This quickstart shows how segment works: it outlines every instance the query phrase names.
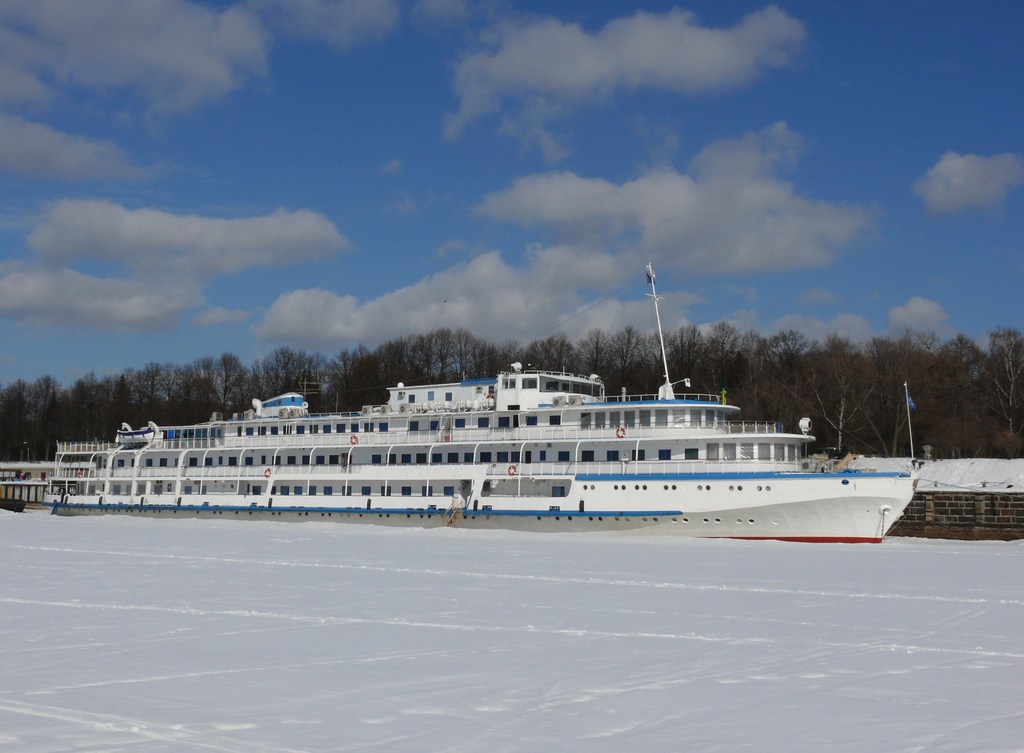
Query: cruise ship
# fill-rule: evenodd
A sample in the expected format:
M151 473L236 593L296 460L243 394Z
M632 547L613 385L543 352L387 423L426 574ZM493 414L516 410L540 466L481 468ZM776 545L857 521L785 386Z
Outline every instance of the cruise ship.
M58 515L107 514L276 520L313 520L408 526L620 533L822 542L880 542L912 498L916 479L907 473L836 471L809 458L810 421L804 418L795 432L778 423L738 420L739 407L725 403L725 394L676 393L668 377L657 395L608 395L600 376L525 368L516 362L497 376L426 385L394 385L385 404L366 405L359 412L311 414L304 396L294 391L265 400L254 399L250 410L186 426L161 426L153 422L138 431L125 424L111 442L60 442L45 504Z

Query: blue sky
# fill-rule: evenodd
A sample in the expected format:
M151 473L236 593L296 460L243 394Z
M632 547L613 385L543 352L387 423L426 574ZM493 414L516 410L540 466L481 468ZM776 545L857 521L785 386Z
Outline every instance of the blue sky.
M767 334L794 328L816 339L834 331L859 341L906 330L983 339L993 327L1022 327L1024 262L1024 4L1013 2L636 2L503 2L499 0L251 0L208 2L177 0L0 0L0 334L0 382L51 374L65 384L83 375L234 352L248 363L283 345L335 355L341 349L441 327L466 327L484 339L526 341L562 330L574 339L593 327L653 329L642 268L654 262L666 325L732 323Z

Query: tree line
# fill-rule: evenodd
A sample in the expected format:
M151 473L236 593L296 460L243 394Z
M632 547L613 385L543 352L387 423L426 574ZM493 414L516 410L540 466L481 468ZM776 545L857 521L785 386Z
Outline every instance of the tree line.
M779 421L792 432L803 415L812 419L817 449L833 447L865 454L903 457L910 453L905 382L916 409L910 412L916 455L928 444L937 458L984 456L1017 458L1024 450L1024 338L1017 329L1001 328L990 332L985 349L961 334L949 340L909 332L898 338L878 337L859 343L834 334L818 342L792 330L765 337L722 322L705 329L688 325L664 334L668 370L672 380L690 379L691 388L678 384L675 392L726 393L727 402L741 406L741 418ZM312 412L348 411L387 400L387 386L456 381L465 377L494 376L517 360L527 367L601 375L609 396L656 393L665 376L658 335L627 326L617 331L591 330L575 343L562 333L525 344L515 341L489 342L463 329L446 329L389 340L371 350L360 345L331 356L283 347L247 366L234 354L200 358L186 365L151 363L110 375L89 374L66 386L48 375L31 382L19 379L0 387L0 457L15 460L50 459L59 440L110 440L123 421L136 428L151 420L161 425L191 424L219 413L226 416L249 409L252 400L295 390L306 395Z

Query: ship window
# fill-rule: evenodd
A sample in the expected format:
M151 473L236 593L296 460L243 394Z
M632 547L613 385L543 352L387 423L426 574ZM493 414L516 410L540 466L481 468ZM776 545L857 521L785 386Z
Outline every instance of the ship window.
M442 462L442 455L439 451L431 454L431 463L437 464Z
M377 465L382 463L382 454L373 454L371 457L371 463Z
M620 426L620 415L621 415L619 411L612 411L608 413L609 417L609 425L615 427Z
M508 428L510 425L510 416L498 416L498 428Z
M434 401L435 397L435 394L433 390L431 390L427 392L427 400L430 401Z
M316 496L318 487L314 485L309 487L309 494Z
M458 463L458 452L447 452L447 462L451 464L452 463Z
M316 455L314 461L316 465L324 465L325 463L325 456L323 455Z
M492 462L492 453L488 451L480 451L480 462L484 463L488 463Z
M552 486L552 497L566 497L566 486Z
M331 433L332 428L330 424L323 424L322 429L323 433L327 434Z
M553 392L558 391L559 385L558 380L546 380L543 387L543 391L548 392Z
M351 433L355 434L360 432L358 431L360 431L358 422L352 422L351 427Z
M121 485L119 484L113 484L112 487L112 493L115 494L120 494L121 490Z
M463 456L464 462L468 463L472 463L473 461L473 453L471 452L465 452Z
M415 394L413 393L408 395L408 403L410 404L414 404L415 402Z
M742 459L753 459L754 455L754 447L753 443L742 443L739 445L740 457Z
M117 467L123 468L125 464L125 460L122 458L118 458L117 463Z
M372 422L363 422L363 431L368 433L373 432L374 426Z
M634 461L641 461L645 460L645 449L632 449L631 452L631 459Z
M248 436L253 436L254 434L254 427L250 426L249 426L245 428L245 435Z
M785 460L785 450L783 444L775 444L773 447L773 457L777 460Z
M147 467L151 467L153 466L153 462L152 458L146 458L145 465Z
M416 453L416 464L426 464L427 460L427 456L426 453Z
M635 411L624 411L623 416L623 424L628 428L635 427Z
M538 385L538 379L533 377L522 378L522 385L523 389L537 389Z
M206 457L204 461L204 465L207 467L212 467L213 463L213 458L211 457Z
M724 460L735 460L737 456L736 455L736 445L733 443L726 443L722 445L723 452L722 456Z
M535 415L526 415L526 426L536 426L538 423L538 417Z
M337 433L344 433L345 431L345 424L343 423L340 423L336 424L336 429Z
M308 455L303 455L302 458L302 465L307 465L307 467L310 463L310 456Z
M639 425L642 427L649 427L651 424L651 410L640 410L638 416L639 414Z
M231 466L237 466L238 464L238 459L239 458L232 456L228 458L228 465Z
M466 422L466 418L455 418L455 428L465 428Z
M401 456L401 464L410 464L412 461L412 457L411 453L403 453Z
M328 455L328 464L333 465L338 465L340 461L340 455Z
M561 416L556 414L557 415L549 415L549 425L556 426L561 424Z
M455 492L455 486L443 486L443 494L446 496L453 496Z
M159 459L159 466L162 467L167 467L168 463L168 459L165 457L163 457Z
M713 425L715 421L716 411L709 409L705 410L705 421L706 425Z
M288 496L290 492L289 486L282 486L274 493L278 493L282 496Z
M606 420L607 416L605 412L594 412L594 428L604 428L606 424Z
M485 428L489 427L489 417L478 417L478 428Z
M385 421L381 421L378 426L378 430L382 432L387 432L389 429L389 423Z
M558 451L558 461L565 462L570 460L570 451Z
M594 462L594 450L582 450L581 454L581 458L583 462Z
M671 449L658 449L658 460L662 461L671 460Z
M430 429L431 431L435 431L437 430L439 426L439 422L436 420L431 420L430 423Z
M333 494L333 486L325 486L323 489L323 494L326 496L332 496Z
M708 443L706 450L706 460L719 460L719 443Z
M687 460L699 460L699 448L684 448L684 458Z
M539 459L541 462L546 461L547 457L546 456L546 450L540 450L539 453Z
M580 429L589 429L591 424L591 413L583 413L580 417Z
M765 460L770 458L770 445L766 443L758 444L757 450L758 458L761 459L765 459Z
M451 392L446 392L445 395L445 401L449 402L453 400L453 393Z
M409 424L409 432L419 432L419 420L411 420Z
M294 486L293 489L294 495L302 495L303 493L303 488L300 486Z
M270 434L275 436L278 435L278 428L277 426L273 426L271 427L270 428Z
M519 463L521 459L520 451L513 451L511 454L511 461L514 463Z
M364 495L370 495L371 493L371 487L369 486L362 486L361 489L361 494Z
M509 460L509 453L506 451L498 451L496 454L496 458L498 463L507 463Z
M401 486L401 496L412 496L412 486Z
M286 461L286 465L292 466L297 464L297 460L296 456L287 456Z
M607 453L607 458L606 456L607 461L619 461L619 450L608 450Z
M300 435L304 434L305 432L305 426L303 425L298 425L296 428L296 433Z

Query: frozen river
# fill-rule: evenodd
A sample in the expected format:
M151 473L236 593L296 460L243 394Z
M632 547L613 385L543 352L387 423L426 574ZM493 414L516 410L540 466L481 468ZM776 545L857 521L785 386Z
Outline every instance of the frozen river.
M1024 750L1024 542L947 542L893 538L880 545L817 545L581 535L368 528L340 524L86 518L0 513L0 639L0 749L28 753L56 752L253 751L560 751L1003 751Z

